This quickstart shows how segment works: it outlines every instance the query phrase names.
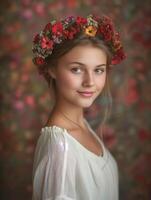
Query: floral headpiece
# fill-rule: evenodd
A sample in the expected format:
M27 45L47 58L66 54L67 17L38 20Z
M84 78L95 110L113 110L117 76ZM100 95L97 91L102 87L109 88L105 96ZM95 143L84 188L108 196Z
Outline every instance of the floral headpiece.
M119 33L115 31L114 26L111 19L110 18L106 16L100 17L92 15L90 15L86 18L78 16L77 17L71 16L65 18L60 21L55 21L55 20L47 24L43 30L38 34L34 37L33 44L33 52L34 56L33 61L37 66L42 66L46 64L47 64L46 59L49 56L53 53L53 49L55 48L55 45L59 44L66 40L71 40L75 38L78 33L82 33L90 37L94 37L97 36L102 40L103 40L108 47L110 51L112 54L112 58L111 63L112 65L120 63L125 57L125 55L120 39Z

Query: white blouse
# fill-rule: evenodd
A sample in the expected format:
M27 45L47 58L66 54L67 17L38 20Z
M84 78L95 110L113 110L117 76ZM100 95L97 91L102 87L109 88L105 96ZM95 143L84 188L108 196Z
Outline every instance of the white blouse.
M92 129L85 119L86 124L91 132L98 140L103 150L103 156L99 156L89 150L80 143L65 129L54 125L52 126L46 126L41 129L41 134L38 140L36 148L35 153L33 168L33 191L32 200L118 200L118 173L117 164L113 157L107 149L102 141Z

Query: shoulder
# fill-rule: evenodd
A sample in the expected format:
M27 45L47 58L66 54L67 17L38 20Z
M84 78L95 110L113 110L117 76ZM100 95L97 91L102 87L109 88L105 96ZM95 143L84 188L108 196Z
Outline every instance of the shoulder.
M63 157L66 154L67 150L67 143L64 132L64 129L54 126L52 127L43 127L40 132L40 135L37 141L36 148L35 146L34 158L36 165L41 162L41 161L46 159L47 160L53 157L54 155Z
M65 129L59 127L53 126L49 127L45 126L47 127L43 127L40 132L40 135L37 141L36 148L35 152L43 152L45 155L60 149L65 151L67 147L67 141L64 133L65 131Z
M56 144L56 145L60 142L65 143L65 139L66 140L64 132L65 132L65 129L60 127L54 126L46 126L42 128L40 132L40 136L39 137L38 142L41 141L43 142L43 144L51 143L52 144Z

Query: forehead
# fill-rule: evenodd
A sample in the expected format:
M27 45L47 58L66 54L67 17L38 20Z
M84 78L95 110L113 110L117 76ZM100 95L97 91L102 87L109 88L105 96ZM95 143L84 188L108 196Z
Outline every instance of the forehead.
M77 62L82 63L89 66L90 65L97 65L106 64L107 58L107 56L105 52L101 49L97 47L95 47L91 45L83 45L85 46L78 45L70 50L70 51L60 58L58 62L61 64L68 64L73 62Z

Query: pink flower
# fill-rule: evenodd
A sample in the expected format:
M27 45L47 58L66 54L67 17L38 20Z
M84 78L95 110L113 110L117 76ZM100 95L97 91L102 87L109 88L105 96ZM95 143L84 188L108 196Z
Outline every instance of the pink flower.
M45 60L41 57L35 57L37 58L33 58L35 59L33 60L36 65L44 65L45 64Z
M14 106L17 110L22 111L23 110L25 105L24 106L24 102L20 100L16 100L14 103Z
M33 96L32 96L29 95L25 97L25 103L30 106L33 107L35 106L35 100Z
M22 16L27 20L31 20L33 16L33 13L31 9L25 9L24 11L23 9Z
M35 12L40 16L45 16L46 14L46 7L44 3L45 2L37 2L36 4L35 2L34 8Z
M53 47L53 41L48 39L47 37L42 37L41 41L41 45L43 49L52 49Z

